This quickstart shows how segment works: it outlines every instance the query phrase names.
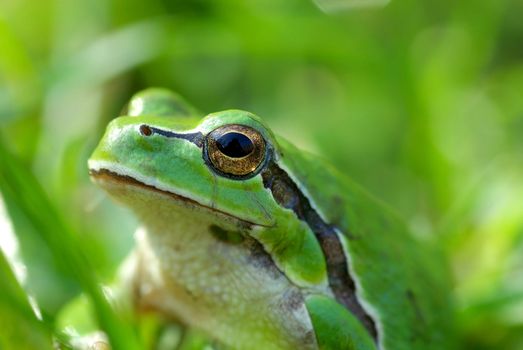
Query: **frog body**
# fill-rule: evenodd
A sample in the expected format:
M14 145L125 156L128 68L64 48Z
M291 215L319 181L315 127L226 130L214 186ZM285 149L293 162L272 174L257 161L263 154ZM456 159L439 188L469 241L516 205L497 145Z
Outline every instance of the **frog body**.
M136 236L137 246L134 256L134 293L136 305L142 309L151 309L163 315L204 331L208 335L233 349L388 349L448 349L452 347L452 318L450 306L448 277L439 257L426 246L412 238L403 222L385 206L374 199L329 164L274 135L261 119L249 112L232 110L209 114L202 118L198 111L167 90L149 89L137 94L130 102L127 114L112 121L89 161L91 177L115 199L132 209L143 225Z

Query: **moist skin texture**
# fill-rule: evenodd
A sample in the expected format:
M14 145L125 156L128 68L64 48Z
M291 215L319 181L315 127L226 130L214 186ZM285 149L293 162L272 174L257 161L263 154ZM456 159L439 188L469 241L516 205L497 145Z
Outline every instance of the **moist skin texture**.
M348 264L342 244L333 226L327 224L312 207L308 198L303 194L295 183L287 173L276 164L271 150L266 152L267 163L261 170L264 186L270 190L276 203L285 208L293 211L298 219L306 223L320 244L327 266L329 286L337 301L353 313L360 321L376 342L378 337L376 324L361 304L356 295L356 287L353 279L349 273ZM205 136L199 132L179 133L161 129L142 124L139 131L146 137L156 134L169 138L182 139L192 143L202 150L205 159L208 151L203 149ZM252 130L256 133L254 129L232 125L241 128ZM178 197L185 202L189 200L182 197ZM218 176L227 176L218 171ZM128 177L127 181L136 181ZM210 168L214 169L213 165L209 164Z
M137 300L142 308L157 310L162 314L199 328L224 343L239 349L318 349L318 344L335 344L328 349L337 349L334 339L368 337L367 345L357 349L402 349L452 349L451 318L448 296L448 277L439 257L432 251L412 238L404 224L388 209L327 164L280 139L276 140L260 120L248 112L229 110L186 122L147 116L117 118L112 123L89 163L96 180L114 197L133 210L146 228L137 237L135 284ZM206 163L205 138L214 129L233 124L247 125L260 131L272 153L250 178L225 177ZM120 174L98 172L102 167ZM332 319L333 312L339 313L338 321ZM316 316L313 328L310 314ZM339 337L332 337L334 331L340 331Z
M309 201L294 182L285 171L278 166L275 162L271 162L263 172L262 170L262 175L265 187L270 188L275 200L282 206L293 210L299 219L305 221L310 228L314 233L320 244L326 260L329 285L337 301L343 305L355 315L373 338L375 342L378 336L376 326L374 321L360 303L356 295L356 288L355 283L348 270L348 264L342 244L334 228L325 222L315 210L311 206Z
M307 226L311 236L320 245L319 256L326 265L326 283L324 287L317 287L313 290L297 286L286 278L284 273L280 273L292 288L281 290L293 296L291 304L297 304L296 294L301 296L299 303L302 309L301 324L308 316L304 301L307 295L318 292L334 298L357 317L373 338L377 341L377 332L373 321L358 301L355 284L348 271L348 265L342 245L334 229L328 225L312 207L309 201L287 173L272 160L272 149L267 154L265 166L261 167L260 181L270 192L275 205L294 212L295 220L300 220ZM92 170L92 174L95 178L115 181L127 185L158 194L166 195L179 204L178 207L197 209L191 212L201 213L203 209L210 218L204 216L184 215L183 211L175 208L164 217L156 220L145 220L150 215L143 215L148 211L153 211L153 216L158 214L158 210L151 209L157 204L153 202L145 206L140 200L130 201L125 196L121 196L127 206L133 208L147 228L147 240L139 241L139 245L150 246L154 254L148 254L149 257L161 258L162 254L155 254L158 248L164 252L168 239L179 238L180 221L188 221L186 231L190 231L194 222L194 230L205 233L206 237L211 236L214 231L209 228L233 222L236 226L233 230L240 228L244 230L252 229L259 230L264 228L249 222L237 219L233 216L210 207L206 207L193 200L146 185L136 180L131 174L125 175L121 174L122 167L116 166L120 175L105 169ZM204 135L200 132L178 133L141 123L137 131L145 138L152 136L168 139L177 139L200 149L205 160ZM252 254L253 251L264 252L262 245L252 238L257 236L248 234L240 250L251 252L251 256L261 256L261 254ZM260 327L258 321L252 323L246 320L256 332L266 334L275 334L264 329L265 325L269 327L275 324L272 320ZM276 298L267 297L262 305L252 311L271 309L273 305L282 303ZM285 345L277 345L278 341L289 342L284 338L289 338L289 334L293 334L292 330L280 334L270 341L278 348L286 348ZM309 330L305 333L306 337L295 343L302 347L311 342L308 340L313 332L310 319L307 319ZM254 295L267 286L263 279L259 279L259 284L248 291ZM178 275L170 276L182 286L186 281L178 279ZM279 271L269 255L265 254L275 270ZM169 220L168 215L179 217L173 225L173 220ZM220 303L221 299L211 299L208 303ZM161 236L167 236L163 242L156 244ZM193 317L193 312L186 312L187 318ZM304 338L301 327L298 338ZM204 227L199 224L211 220ZM171 262L160 259L162 263L171 264ZM286 321L283 316L280 322L285 325ZM230 328L235 329L234 324L229 321ZM224 288L231 288L231 285L225 284ZM195 246L186 248L195 251ZM212 328L215 335L218 328ZM213 245L217 237L212 237ZM204 243L198 239L196 244ZM194 233L193 237L201 237ZM198 259L196 254L192 260ZM171 292L172 298L177 296ZM158 310L165 314L166 310ZM173 314L181 312L174 310ZM199 322L197 316L194 322ZM166 225L160 229L156 227ZM214 221L220 224L215 226ZM200 265L195 270L201 269ZM232 264L231 269L236 268Z
M102 171L92 173L92 177L117 200L132 208L147 229L141 229L137 235L137 250L135 254L135 270L134 275L135 295L139 308L156 311L217 336L218 340L238 349L245 348L245 344L249 344L249 349L317 349L314 331L304 303L305 292L293 285L277 267L261 245L246 234L247 230L258 230L262 228L201 206L189 200L184 200L175 195L152 189L128 178ZM244 239L236 244L217 239L211 229L217 225L223 230L243 233Z

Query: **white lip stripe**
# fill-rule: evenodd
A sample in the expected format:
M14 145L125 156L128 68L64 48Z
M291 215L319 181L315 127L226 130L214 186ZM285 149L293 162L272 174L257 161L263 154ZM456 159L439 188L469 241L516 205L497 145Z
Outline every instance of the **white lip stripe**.
M200 206L215 210L240 221L243 221L252 225L261 226L267 226L272 225L272 223L268 224L260 223L251 218L246 216L239 216L236 214L232 214L224 208L218 207L210 196L209 199L199 196L195 196L192 192L176 187L170 186L161 181L158 181L156 178L144 176L126 167L116 163L108 161L92 160L88 160L88 169L95 172L105 170L120 176L124 176L129 177L143 184L171 194L186 198L195 202Z
M113 162L96 160L88 160L88 168L93 171L99 171L106 170L121 176L126 176L146 185L153 187L159 190L178 195L195 201L202 204L200 205L211 207L213 203L207 203L205 198L194 196L194 194L181 188L170 186L160 181L153 177L148 177L119 164Z
M347 266L349 273L353 280L356 286L356 296L359 302L363 307L365 311L372 319L376 327L378 337L377 342L378 349L383 349L383 341L382 337L384 333L383 332L382 324L380 316L376 309L369 303L366 300L361 294L362 286L360 282L359 277L352 269L352 262L350 254L348 248L348 244L347 239L339 230L335 229L335 231L339 238L343 248L346 258L347 262Z
M345 256L347 264L347 270L348 274L355 284L355 295L357 300L361 305L366 314L372 319L376 328L378 338L377 343L378 349L382 348L382 338L383 333L382 331L381 320L378 313L371 304L366 301L361 294L362 287L357 274L353 271L351 257L348 248L348 244L345 237L336 227L334 230L342 246L343 252ZM281 162L275 162L291 179L302 193L309 201L312 209L316 211L322 220L327 223L329 222L324 214L316 204L304 186L300 183L298 179L293 176L291 171Z

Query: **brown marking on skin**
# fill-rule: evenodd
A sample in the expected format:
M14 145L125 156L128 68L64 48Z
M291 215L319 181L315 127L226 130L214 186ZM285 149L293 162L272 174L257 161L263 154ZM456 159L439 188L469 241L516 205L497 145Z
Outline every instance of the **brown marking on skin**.
M143 127L147 127L150 131L150 134L145 136L153 134L157 134L169 138L176 138L186 140L193 143L200 148L203 146L204 135L200 132L188 133L178 133L167 130L165 130L155 127L150 127L146 125L140 126L140 131Z
M262 245L257 240L253 239L248 239L245 243L250 253L249 259L249 263L250 263L257 268L262 269L268 272L275 279L282 275L285 276L285 275L277 266L272 259L272 257L267 253Z
M262 177L264 186L270 190L274 198L281 206L293 210L299 219L305 221L317 238L326 260L329 284L337 300L355 315L373 338L377 341L377 331L375 323L362 307L356 296L356 286L348 270L348 263L340 240L333 226L326 223L312 207L309 201L285 171L278 167L275 162L268 160L268 165L263 164ZM253 226L272 227L268 225L261 225L241 219L215 208L204 205L192 199L145 184L129 176L117 174L105 169L95 171L90 169L90 175L95 179L105 181L111 181L141 188L154 192L169 196L186 207L196 207L206 210L228 221L233 221L240 230L251 230ZM253 265L265 269L276 278L282 274L270 256L259 242L253 239L247 241L251 254L250 261ZM203 147L204 136L200 133L184 134L178 134L156 128L150 127L152 133L168 137L173 137L187 140L195 144L199 147ZM315 337L312 331L310 336ZM291 306L296 303L291 302Z
M292 312L302 307L304 302L304 299L302 294L294 290L290 290L292 291L287 292L285 296L285 300L286 302L283 306L287 311Z
M149 127L146 125L141 125L139 128L140 133L144 136L149 136L153 134L153 132L150 127Z
M277 203L286 208L293 210L297 217L301 220L305 221L316 237L319 243L326 261L328 278L329 284L335 296L337 301L343 305L354 314L368 331L375 341L377 340L377 329L374 321L359 302L356 293L356 286L354 281L350 275L348 269L348 263L340 240L333 226L326 223L312 207L309 201L286 172L278 166L275 162L271 162L261 173L265 187L271 190L273 196Z
M313 344L317 343L316 335L314 330L310 330L306 332L304 338L304 342L309 344Z
M243 242L244 241L244 237L240 232L236 232L224 229L214 224L209 226L209 232L218 240L225 243L232 244L238 244Z

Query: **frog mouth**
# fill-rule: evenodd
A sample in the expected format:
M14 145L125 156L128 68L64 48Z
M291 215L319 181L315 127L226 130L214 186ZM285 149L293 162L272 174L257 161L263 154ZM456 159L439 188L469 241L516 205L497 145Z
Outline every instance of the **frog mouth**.
M238 226L245 230L250 230L256 227L270 227L270 226L249 221L238 217L213 207L201 203L195 200L167 190L161 189L153 185L150 185L138 180L132 176L119 174L113 171L102 168L98 169L90 169L89 174L92 179L97 182L102 183L110 182L135 187L163 195L168 196L185 207L201 209L202 210L208 211L226 221L233 222Z

